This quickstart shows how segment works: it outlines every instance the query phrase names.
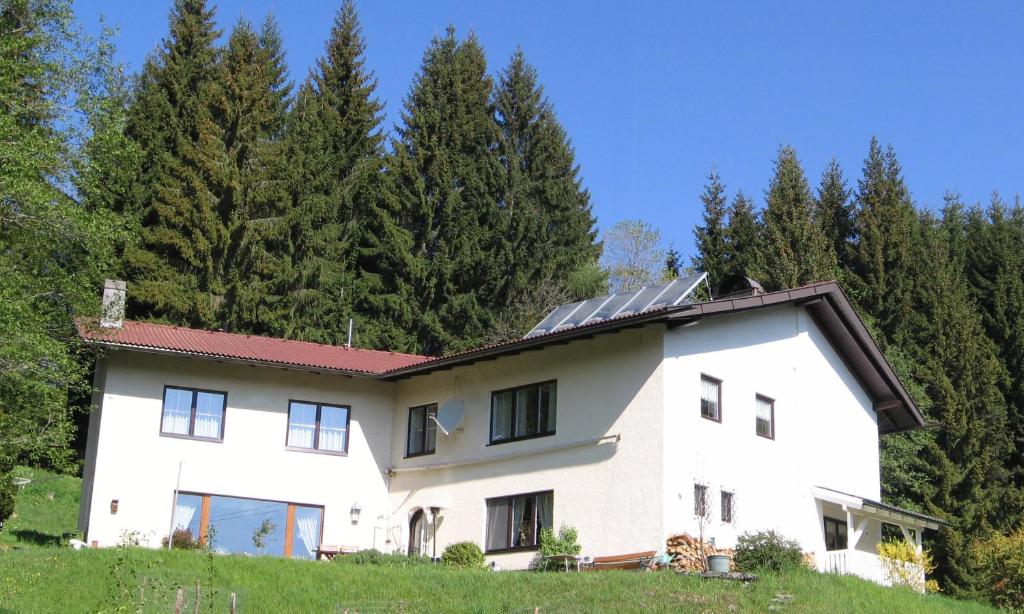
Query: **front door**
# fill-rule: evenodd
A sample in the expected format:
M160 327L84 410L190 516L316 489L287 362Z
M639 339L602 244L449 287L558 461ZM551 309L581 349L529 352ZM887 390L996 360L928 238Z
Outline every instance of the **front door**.
M423 510L417 510L412 516L410 520L410 530L408 554L418 556L423 554L425 526L425 516Z

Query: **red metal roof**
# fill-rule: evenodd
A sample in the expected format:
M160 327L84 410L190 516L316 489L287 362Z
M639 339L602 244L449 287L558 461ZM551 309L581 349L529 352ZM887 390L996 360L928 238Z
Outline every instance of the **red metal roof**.
M200 330L174 326L124 320L122 328L102 328L79 321L79 330L81 338L107 345L149 349L160 352L181 353L249 362L268 363L334 371L376 374L417 364L431 359L425 356L388 352L223 332Z

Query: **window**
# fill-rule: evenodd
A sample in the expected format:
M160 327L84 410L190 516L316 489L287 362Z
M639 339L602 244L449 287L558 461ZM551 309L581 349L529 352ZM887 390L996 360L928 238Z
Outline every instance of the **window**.
M252 555L264 554L297 558L316 559L320 547L323 507L274 501L187 493L180 493L172 513L172 521L178 540L187 539L218 553L242 553Z
M699 518L704 518L709 516L710 508L708 493L708 486L701 484L694 484L694 514Z
M436 433L436 423L433 418L437 415L437 404L429 404L410 408L409 415L406 457L430 454L435 453Z
M733 492L726 491L722 490L721 493L721 521L724 523L733 523L735 515L735 496Z
M541 528L552 528L552 513L553 491L542 492L490 499L486 501L487 516L486 537L486 552L521 549L537 549Z
M492 393L492 401L490 443L494 444L555 434L556 408L556 382L552 381Z
M756 431L757 435L770 439L774 439L775 435L774 426L774 400L760 395L756 395Z
M348 432L350 408L346 406L337 406L311 403L299 401L291 401L289 405L289 419L286 446L292 449L313 450L327 453L346 454L348 449Z
M166 386L164 390L164 397L161 424L161 435L167 435L217 441L222 440L225 409L226 393Z
M843 521L828 517L824 517L824 523L826 550L843 550L847 549L847 523Z
M710 420L721 422L721 381L706 375L701 375L701 416Z

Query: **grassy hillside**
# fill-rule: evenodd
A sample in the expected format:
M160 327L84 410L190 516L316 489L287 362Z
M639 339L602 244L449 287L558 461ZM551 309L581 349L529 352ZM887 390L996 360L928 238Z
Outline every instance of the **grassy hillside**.
M128 611L171 613L178 588L185 587L186 611L193 612L195 585L199 585L201 612L227 612L231 592L236 593L239 612L534 612L620 611L687 612L993 612L985 606L897 589L887 589L853 578L827 575L801 570L776 577L768 576L748 586L730 582L710 581L668 573L605 572L584 574L459 571L429 565L403 568L235 556L220 556L194 551L156 551L140 549L72 550L56 546L62 534L75 530L78 480L33 470L34 482L22 489L17 504L16 515L0 533L0 613Z
M15 470L15 476L30 479L29 483L19 489L14 515L6 522L0 533L0 551L11 548L53 546L60 543L62 535L76 530L81 482L79 478L57 474L43 470L20 467Z
M985 606L879 587L857 579L799 571L779 577L765 577L750 586L679 576L673 573L606 572L577 574L470 571L451 570L435 566L400 568L262 558L216 556L194 551L102 550L77 552L55 548L0 553L0 612L51 612L59 605L62 612L131 610L170 612L178 587L188 587L187 600L191 604L195 583L200 585L202 611L226 611L230 592L236 592L240 612L534 612L620 611L803 612L991 612Z

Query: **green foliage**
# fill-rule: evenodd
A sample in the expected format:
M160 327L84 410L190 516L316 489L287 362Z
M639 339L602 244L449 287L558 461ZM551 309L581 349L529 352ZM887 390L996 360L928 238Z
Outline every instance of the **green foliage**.
M929 588L931 593L937 591L937 584L933 580L931 584L926 582L925 577L933 572L935 567L928 550L918 551L916 545L902 539L897 540L884 540L878 544L877 550L885 577L889 578L893 585L906 587L919 592L923 592Z
M794 540L789 539L774 531L747 532L739 536L737 543L733 560L737 569L741 571L768 571L779 572L789 570L801 566L803 559L799 544Z
M97 172L109 167L102 155L105 122L118 122L117 68L111 64L111 49L104 39L92 40L81 35L74 23L69 1L12 0L0 6L0 160L0 336L0 485L0 522L12 512L10 476L16 463L29 462L64 468L70 465L70 443L73 433L73 399L84 398L89 387L87 358L78 344L73 317L98 315L98 288L113 266L116 248L125 241L121 216L94 207L95 191L86 190L76 195L74 185L94 186L83 170L94 164Z
M182 529L176 529L173 533L171 539L171 545L173 549L185 550L194 549L200 549L204 547L203 543L198 537L193 535L190 529L186 528ZM168 539L165 535L161 543L163 548L167 548L168 544Z
M737 193L729 210L728 223L725 229L725 253L724 257L725 273L734 275L738 274L757 279L761 277L761 236L762 230L751 200L742 191Z
M725 188L717 171L713 169L709 175L700 199L703 205L703 225L695 227L694 232L697 254L693 260L693 266L698 270L708 273L710 283L716 287L728 272L728 257L726 225L727 203Z
M375 549L360 550L350 555L338 556L333 559L336 564L351 565L369 565L395 567L404 567L426 565L433 564L428 556L408 555L401 553L383 553Z
M447 546L444 551L441 558L441 563L445 566L466 569L477 569L485 567L485 559L481 548L476 544L472 542L459 542Z
M976 541L971 547L971 553L978 569L980 594L999 608L1011 611L1024 611L1024 530L1019 529L1007 535L996 533L985 539Z
M562 525L557 534L549 527L542 528L539 535L539 551L531 563L531 569L540 570L550 569L545 557L560 555L566 555L575 556L580 554L582 548L578 541L578 532L573 526ZM561 569L561 566L557 565L553 569Z
M760 261L760 281L768 291L800 286L810 282L836 278L836 261L828 243L814 217L814 201L802 168L793 147L782 147L779 152L775 165L775 171L766 195L766 205L763 215L764 222Z

